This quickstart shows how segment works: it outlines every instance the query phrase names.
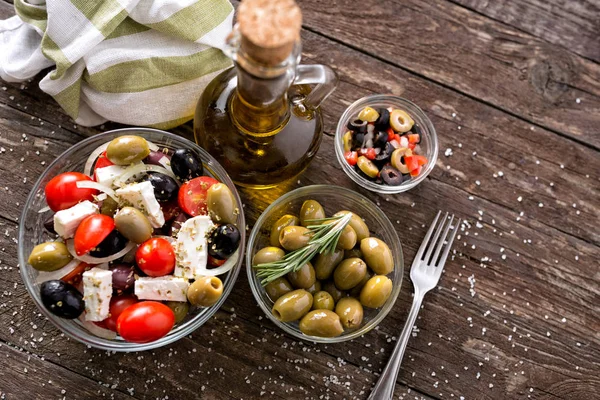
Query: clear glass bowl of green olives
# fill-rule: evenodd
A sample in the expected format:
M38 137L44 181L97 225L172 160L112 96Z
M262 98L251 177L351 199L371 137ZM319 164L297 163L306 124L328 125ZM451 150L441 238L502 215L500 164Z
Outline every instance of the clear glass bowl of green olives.
M288 333L300 339L323 343L341 342L361 336L379 324L392 308L400 292L403 273L403 257L401 244L394 227L382 210L365 197L347 188L325 185L314 185L297 189L282 196L261 214L250 235L246 253L247 273L252 291L259 305L271 321Z
M83 314L72 319L62 318L49 310L44 300L42 287L49 282L81 290L81 276L85 263L74 262L78 266L66 275L42 279L43 274L59 273L63 270L36 270L29 262L33 249L43 242L56 240L62 244L56 233L52 233L48 223L53 221L51 198L47 196L49 183L59 175L63 176L70 171L81 171L83 176L94 176L96 180L100 181L98 164L108 151L106 145L117 138L134 137L141 138L156 147L146 159L148 170L163 169L166 164L178 178L181 173L180 169L191 172L192 162L201 162L201 177L189 180L182 179L182 187L200 179L204 182L214 182L219 189L228 188L232 195L231 203L237 206L237 210L243 210L241 201L235 186L222 166L205 151L194 143L180 136L159 130L146 128L125 128L102 133L83 140L67 150L48 166L33 187L22 212L19 229L19 256L20 272L24 283L30 295L44 316L48 318L56 327L69 336L87 345L104 350L128 352L146 350L168 345L193 332L205 323L222 305L232 290L242 265L245 246L245 223L243 211L234 213L231 221L234 226L239 228L239 248L225 264L214 264L209 260L207 268L224 271L218 278L211 277L211 283L216 280L219 286L213 285L216 294L218 289L220 297L210 305L192 305L179 299L175 301L158 300L154 302L146 301L165 308L170 307L176 324L171 323L172 329L156 340L146 341L127 341L120 335L109 331L108 325L102 325L83 318ZM138 251L133 259L125 260L129 253L123 257L106 262L106 269L113 272L113 297L133 297L131 283L127 281L132 277L131 270L139 272L134 266L138 261ZM168 223L159 228L149 229L153 238L143 243L150 243L155 238L172 243L176 220L180 222L182 232L187 217L176 213L167 206L173 199L161 204L162 214ZM174 158L178 152L193 155L187 163L175 163ZM130 287L123 294L115 285L117 275L121 276L119 287L126 284ZM175 201L189 215L197 215L182 205L177 197ZM101 213L92 216L102 216L106 202L102 202L100 208ZM184 198L184 206L197 206L187 202L188 198ZM170 155L170 162L163 164L166 155ZM160 195L169 192L166 187L160 190ZM175 186L175 197L180 188ZM75 274L79 274L79 280L74 279ZM156 178L155 174L146 178ZM54 218L54 228L58 227ZM113 258L120 253L105 258ZM121 271L119 267L129 267ZM131 308L145 302L141 301ZM92 158L97 161L90 164ZM100 245L93 251L100 250ZM138 322L132 319L132 323Z
M338 160L346 174L359 185L371 191L386 194L394 194L403 192L415 187L424 180L433 169L437 160L438 142L436 131L431 121L419 107L407 99L392 95L374 95L361 98L347 108L338 122L335 139L335 149Z

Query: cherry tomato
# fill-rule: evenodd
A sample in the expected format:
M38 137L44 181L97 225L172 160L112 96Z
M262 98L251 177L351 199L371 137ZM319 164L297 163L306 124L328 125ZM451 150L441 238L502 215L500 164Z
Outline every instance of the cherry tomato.
M114 220L110 217L102 214L95 214L87 217L82 220L77 229L74 236L74 246L77 255L82 255L87 253L98 246L115 228Z
M369 160L374 160L377 156L376 152L374 148L368 148L365 155Z
M95 189L83 188L77 188L77 182L82 181L92 181L92 179L83 173L75 172L65 172L54 177L46 184L45 189L46 200L51 210L55 212L69 208L84 200L93 200L93 196L99 192Z
M344 154L344 157L348 164L352 166L356 165L358 157L358 155L356 151L349 151Z
M147 275L153 277L163 276L171 273L174 269L176 261L174 251L170 242L162 238L151 238L140 245L135 254L136 262L139 268Z
M81 281L83 272L84 272L89 269L91 269L91 267L88 263L80 262L77 267L69 273L61 278L62 281L66 282L75 286Z
M96 174L96 170L100 168L104 168L105 167L115 165L107 158L105 150L98 158L95 163L94 170L94 180L97 180Z
M113 331L117 332L117 321L120 315L129 307L139 302L135 295L124 295L122 296L112 297L110 301L109 312L110 314L108 318L102 321L105 328Z
M227 259L220 260L212 257L211 255L208 255L207 262L208 266L211 267L219 267L223 265L227 260Z
M191 216L203 215L207 215L207 190L214 184L219 182L216 179L206 176L202 176L193 179L182 184L178 193L178 201L179 205L184 212Z
M169 201L165 203L161 204L162 210L164 215L165 221L169 221L181 214L182 212L181 208L179 206L177 201L173 199L173 200Z
M117 331L122 338L127 341L137 343L148 343L159 339L167 334L173 327L175 320L175 316L172 310L167 306L161 303L153 301L142 301L126 308L117 319Z

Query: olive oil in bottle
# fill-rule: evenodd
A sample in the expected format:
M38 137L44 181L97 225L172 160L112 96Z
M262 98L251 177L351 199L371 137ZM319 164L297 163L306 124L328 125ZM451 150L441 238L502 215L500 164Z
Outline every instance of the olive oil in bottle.
M300 58L300 43L301 13L294 0L244 0L238 9L238 22L229 38L225 51L234 61L234 66L218 75L207 87L198 101L194 121L195 140L214 157L226 170L237 185L256 188L268 188L293 178L302 172L317 152L321 141L323 126L319 104L334 90L338 78L330 68L320 65L298 65Z

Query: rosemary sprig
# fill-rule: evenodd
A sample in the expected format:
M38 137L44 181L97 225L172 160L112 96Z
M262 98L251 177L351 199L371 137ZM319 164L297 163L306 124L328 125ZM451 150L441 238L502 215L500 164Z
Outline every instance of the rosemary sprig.
M257 277L261 279L261 285L265 286L274 280L291 272L298 270L318 254L327 253L332 253L335 249L342 232L351 219L351 213L346 214L334 217L319 219L307 220L307 222L316 224L307 226L310 232L313 236L305 247L293 251L284 256L284 258L278 261L259 264L253 267L257 270ZM329 221L337 221L334 223L324 223Z

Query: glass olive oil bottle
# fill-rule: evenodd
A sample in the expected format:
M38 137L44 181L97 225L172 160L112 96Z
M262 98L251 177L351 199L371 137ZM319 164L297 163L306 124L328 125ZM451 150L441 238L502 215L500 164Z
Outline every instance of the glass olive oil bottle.
M234 60L234 66L218 75L207 87L198 101L194 119L194 132L197 143L209 152L227 171L237 185L256 188L268 188L293 178L303 171L316 153L320 144L323 129L322 116L318 106L334 90L337 83L337 76L330 68L322 65L299 65L301 49L299 37L301 26L301 11L293 0L244 0L238 8L238 21L228 40L225 52Z

